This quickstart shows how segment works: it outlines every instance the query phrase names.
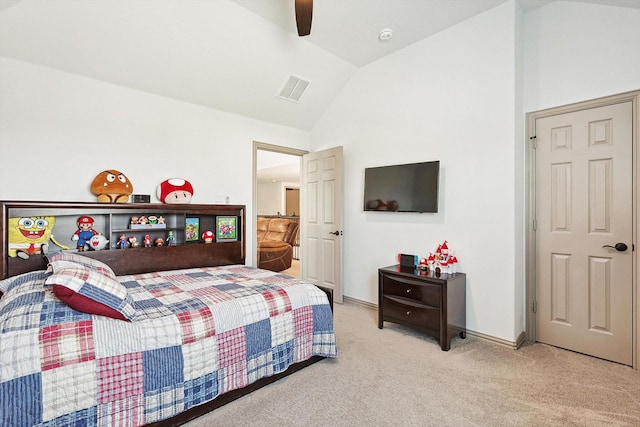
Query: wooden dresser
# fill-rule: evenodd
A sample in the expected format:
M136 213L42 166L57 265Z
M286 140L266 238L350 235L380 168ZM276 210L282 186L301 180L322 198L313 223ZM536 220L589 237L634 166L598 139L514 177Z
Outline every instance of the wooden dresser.
M413 328L437 339L443 351L449 351L452 337L457 335L461 338L466 338L466 275L462 273L448 274L444 273L438 276L431 272L411 268L407 269L398 265L379 268L379 286L378 327L382 330L384 321L389 321Z

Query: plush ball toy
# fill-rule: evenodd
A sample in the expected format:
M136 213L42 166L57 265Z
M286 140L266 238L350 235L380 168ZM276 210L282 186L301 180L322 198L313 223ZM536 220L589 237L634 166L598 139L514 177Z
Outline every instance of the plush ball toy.
M91 190L93 194L97 195L98 202L111 203L124 203L128 202L129 195L133 193L133 185L129 180L122 172L115 170L107 170L98 174L94 179L91 185Z
M95 234L97 235L92 236L87 243L88 248L91 250L96 250L94 251L102 250L106 248L109 242L104 235L100 234Z
M161 202L169 204L187 204L191 202L191 199L194 192L190 182L180 178L172 178L164 181L157 187L157 197Z

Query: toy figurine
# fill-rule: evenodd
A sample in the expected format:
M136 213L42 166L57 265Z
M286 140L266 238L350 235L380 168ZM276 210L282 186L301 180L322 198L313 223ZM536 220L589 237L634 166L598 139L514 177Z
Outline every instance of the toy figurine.
M118 242L116 247L119 249L124 249L128 247L129 245L128 241L127 240L126 234L122 233L123 234L120 234Z
M202 238L204 241L204 243L213 243L214 238L214 234L212 231L208 230L202 234Z
M91 184L91 192L97 196L98 202L115 203L127 203L129 196L133 191L133 185L123 173L114 169L115 170L107 170L100 173L96 176Z
M151 247L152 245L152 240L149 234L148 234L144 236L143 243L144 247Z
M156 219L158 219L158 224L165 224L165 218L162 216L160 216Z
M129 239L129 244L131 248L136 248L140 245L135 236L130 236Z
M88 243L88 249L96 251L101 250L106 248L109 242L104 235L99 233L91 237Z
M430 253L428 258L427 259L428 266L429 270L433 272L435 267L435 257L433 253Z
M98 234L93 228L94 222L93 218L89 216L82 216L77 220L78 229L72 237L72 241L77 241L77 251L80 252L84 251L85 246L88 242L94 235Z
M193 187L189 181L179 178L172 178L164 181L157 187L157 196L160 201L167 204L186 204L190 203L194 192Z
M173 231L169 231L168 234L166 241L167 245L170 246L175 246L176 244L176 240Z
M154 224L158 224L158 217L154 215L150 215L148 218L148 223L153 225Z
M457 271L457 266L458 260L456 256L452 254L449 261L449 273L456 273Z
M132 216L131 219L131 224L138 224L138 222L139 218L136 216Z
M164 246L165 242L163 238L161 237L157 237L154 242L157 247L159 247Z
M446 240L441 244L439 244L434 254L430 252L427 262L429 266L429 271L434 273L438 276L443 273L448 274L452 274L457 272L457 265L459 261L454 252L449 249L448 243Z

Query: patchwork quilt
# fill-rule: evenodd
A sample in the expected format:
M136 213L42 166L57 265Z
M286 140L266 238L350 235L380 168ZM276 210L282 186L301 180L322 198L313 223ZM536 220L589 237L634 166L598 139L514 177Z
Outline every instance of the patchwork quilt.
M215 398L221 394L285 370L292 364L314 356L337 357L337 351L331 311L326 294L312 284L273 272L242 265L235 265L121 276L116 279L126 287L134 303L135 313L130 321L82 313L71 308L55 296L45 281L52 273L45 271L32 272L0 282L0 291L5 292L0 301L0 426L126 425L136 426L165 419Z

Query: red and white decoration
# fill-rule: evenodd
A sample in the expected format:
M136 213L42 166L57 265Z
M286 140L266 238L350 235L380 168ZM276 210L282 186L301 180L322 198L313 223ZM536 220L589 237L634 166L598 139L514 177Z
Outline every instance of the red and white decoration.
M458 259L448 247L448 243L446 240L441 244L439 244L435 252L436 253L430 253L426 259L430 271L433 271L439 267L442 273L455 273L457 270Z

